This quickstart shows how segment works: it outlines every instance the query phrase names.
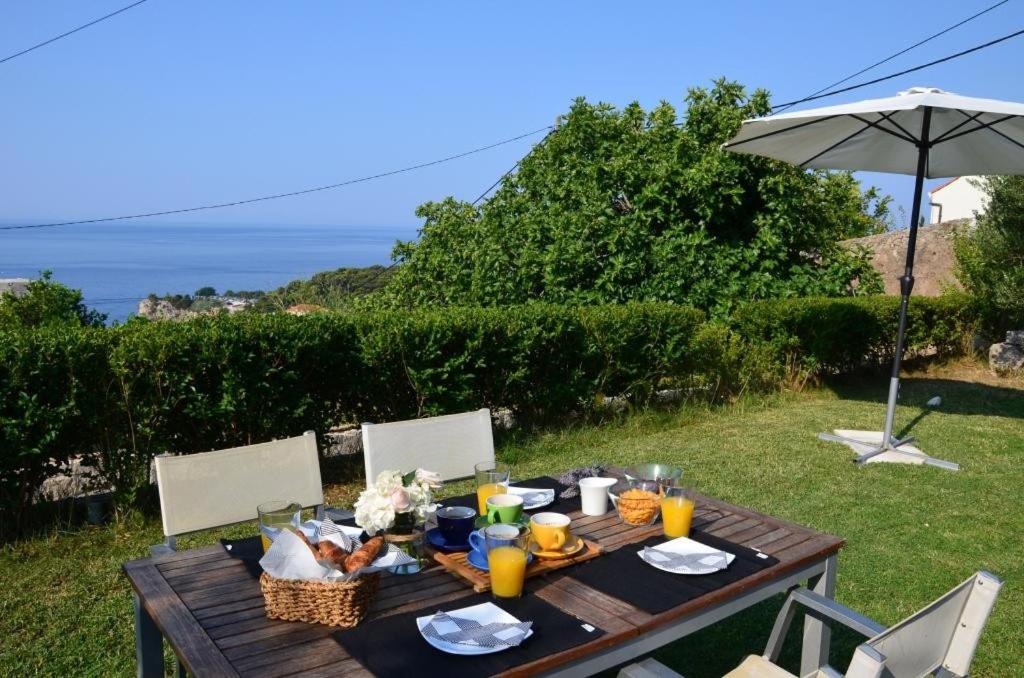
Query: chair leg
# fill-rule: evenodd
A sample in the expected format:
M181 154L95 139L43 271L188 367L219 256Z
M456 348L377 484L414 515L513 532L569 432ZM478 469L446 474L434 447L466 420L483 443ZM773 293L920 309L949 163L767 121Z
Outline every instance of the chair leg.
M805 615L803 643L802 647L800 675L807 675L828 664L831 634L830 628L823 622L809 615ZM833 555L826 559L825 570L822 574L808 582L810 590L828 598L834 598L836 579L837 557Z

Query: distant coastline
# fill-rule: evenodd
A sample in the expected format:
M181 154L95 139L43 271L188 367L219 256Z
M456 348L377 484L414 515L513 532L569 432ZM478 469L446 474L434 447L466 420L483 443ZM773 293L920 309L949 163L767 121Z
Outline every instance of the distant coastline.
M53 270L56 281L82 290L87 305L109 315L108 322L123 321L136 312L139 302L150 294L191 294L204 285L221 290L273 290L293 280L310 277L318 272L349 266L389 265L391 250L396 240L415 239L418 226L348 226L193 224L186 225L114 223L44 229L13 230L0 233L0 278L37 277L40 270Z

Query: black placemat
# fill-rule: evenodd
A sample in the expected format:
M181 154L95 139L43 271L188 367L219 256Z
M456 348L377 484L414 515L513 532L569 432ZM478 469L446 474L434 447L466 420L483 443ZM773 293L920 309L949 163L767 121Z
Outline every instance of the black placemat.
M568 513L581 510L581 501L578 496L570 499L560 499L559 494L567 488L552 477L544 476L520 481L513 481L512 485L517 486L544 489L552 489L555 493L555 498L553 503L535 510ZM462 495L442 500L438 503L444 506L466 506L478 511L477 497L475 493Z
M242 561L248 573L255 578L259 578L263 571L258 562L264 554L260 535L241 539L219 539L229 557Z
M474 678L493 675L523 664L581 645L604 635L602 629L586 630L582 622L529 592L519 599L496 601L486 592L411 612L364 622L352 629L334 632L333 636L349 654L375 675L383 677L416 675ZM433 647L420 635L415 618L443 611L449 612L484 602L492 602L522 621L533 621L533 635L518 646L494 654L471 656L450 655Z
M657 569L643 561L636 553L645 546L655 546L669 540L664 536L656 536L634 544L627 544L612 552L564 570L567 575L593 588L653 614L659 613L739 580L777 563L777 559L770 556L761 557L757 551L693 529L690 538L714 548L734 554L736 558L726 569L707 575L685 575L668 573Z

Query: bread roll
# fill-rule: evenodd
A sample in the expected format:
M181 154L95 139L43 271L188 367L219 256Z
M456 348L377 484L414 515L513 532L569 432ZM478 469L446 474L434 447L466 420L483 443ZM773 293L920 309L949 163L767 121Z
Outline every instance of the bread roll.
M344 572L350 573L369 565L376 559L384 544L383 538L379 536L375 536L362 545L360 548L350 555L344 560Z

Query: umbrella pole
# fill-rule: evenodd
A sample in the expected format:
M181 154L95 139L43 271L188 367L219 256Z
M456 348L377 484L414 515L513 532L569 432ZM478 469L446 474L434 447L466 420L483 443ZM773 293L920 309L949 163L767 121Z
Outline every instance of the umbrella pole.
M927 172L928 156L930 148L929 136L932 108L924 108L921 139L919 151L910 226L908 238L904 275L900 277L901 300L899 310L898 328L890 380L885 423L880 446L861 455L854 461L860 465L874 457L889 451L896 451L902 454L914 454L897 448L913 441L912 436L897 440L892 435L899 390L899 378L905 341L908 307L914 283L913 271L924 179ZM957 464L936 459L924 455L924 463L953 470L960 469Z
M880 446L858 457L856 463L863 463L873 457L895 448L900 443L892 437L892 433L899 388L899 379L904 346L908 307L914 283L913 270L921 202L930 146L928 142L932 109L926 108L923 115L921 139L918 148L918 158L904 273L899 279L901 296L896 342L890 379L885 424Z
M914 283L913 270L920 216L924 181L928 168L928 157L931 146L930 140L931 108L925 106L922 123L921 139L918 143L918 159L904 274L899 278L901 295L896 341L889 386L885 424L878 443L872 440L878 433L851 431L818 434L821 440L845 443L858 451L868 449L855 459L855 463L864 464L873 458L886 453L892 453L891 458L884 458L877 461L898 461L922 463L952 470L959 470L958 464L933 458L912 448L901 447L913 441L911 436L898 440L893 437L895 414L899 391L899 380L906 333L908 306Z

